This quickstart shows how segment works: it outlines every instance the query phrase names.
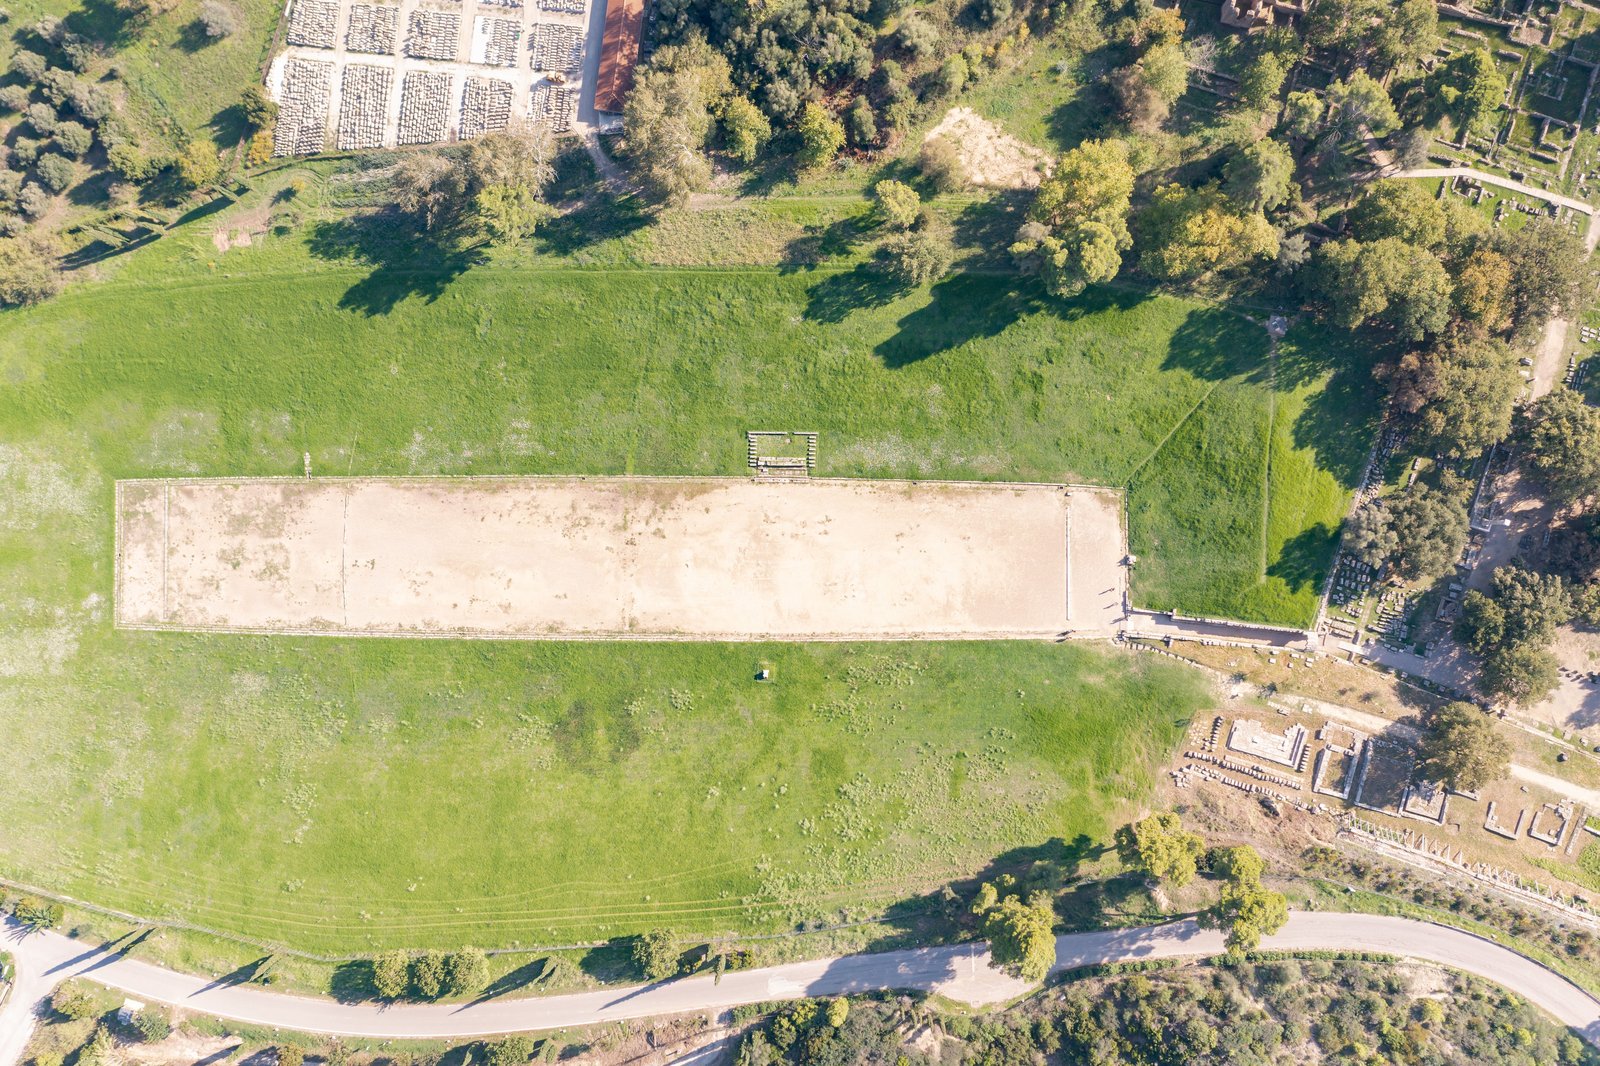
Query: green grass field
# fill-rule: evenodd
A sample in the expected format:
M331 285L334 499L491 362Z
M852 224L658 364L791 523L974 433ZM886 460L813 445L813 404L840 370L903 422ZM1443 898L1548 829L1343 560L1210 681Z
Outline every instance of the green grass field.
M921 293L887 294L861 269L658 269L625 265L649 250L636 227L583 244L584 269L554 229L540 255L483 264L389 253L312 226L218 255L206 220L102 268L106 279L0 322L0 703L7 707L0 872L107 905L334 953L398 944L564 945L668 924L686 932L778 930L801 920L860 914L1051 838L1098 837L1139 796L1204 699L1194 676L1096 649L1018 644L778 647L277 639L121 632L111 629L111 481L128 476L298 473L307 452L317 473L741 473L746 427L820 430L822 472L830 475L1082 480L1127 486L1137 599L1150 605L1281 622L1309 620L1346 495L1372 438L1368 359L1301 325L1271 359L1264 329L1209 303L1116 289L1061 305L1003 275L964 273ZM775 665L775 684L751 682L758 659Z

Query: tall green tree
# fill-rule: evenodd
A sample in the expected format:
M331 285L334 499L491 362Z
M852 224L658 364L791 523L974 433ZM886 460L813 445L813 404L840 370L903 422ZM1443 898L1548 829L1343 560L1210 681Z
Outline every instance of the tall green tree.
M1527 463L1537 477L1562 501L1577 500L1600 493L1600 409L1593 408L1574 390L1557 387L1530 407L1520 432Z
M1088 140L1063 155L1055 172L1041 183L1029 211L1029 223L1024 225L1010 251L1023 269L1041 274L1051 292L1071 296L1087 286L1112 279L1121 268L1121 253L1133 244L1127 222L1135 177L1125 142L1114 140Z
M1469 703L1454 702L1432 710L1425 716L1421 754L1420 770L1428 779L1441 782L1453 790L1469 792L1504 778L1509 773L1508 746L1491 716Z
M1564 582L1558 575L1545 574L1514 565L1507 565L1494 570L1487 593L1472 589L1463 597L1460 617L1455 630L1456 639L1480 656L1511 646L1545 647L1554 639L1555 628L1571 619L1572 603Z
M1367 243L1353 240L1332 241L1322 246L1315 260L1314 283L1328 305L1334 323L1352 329L1364 324L1389 325L1401 336L1412 341L1443 330L1449 324L1453 286L1442 264L1432 255L1395 237Z
M1287 146L1270 138L1264 138L1230 157L1223 167L1224 188L1228 196L1245 211L1269 211L1283 204L1289 197L1294 185L1295 161Z
M1516 354L1499 340L1455 337L1423 351L1407 353L1386 373L1394 411L1413 416L1420 435L1419 445L1455 459L1474 457L1491 445L1505 438L1510 431L1514 405L1523 385Z
M1178 815L1171 812L1158 812L1118 829L1115 835L1116 849L1124 864L1144 871L1151 877L1168 883L1175 888L1180 888L1192 881L1197 872L1199 861L1204 852L1204 842L1199 835L1184 828Z
M1013 895L1003 898L984 915L984 934L989 940L994 961L1024 980L1032 982L1043 980L1057 960L1054 935L1055 914L1049 895L1038 891L1026 899Z
M1352 235L1360 241L1370 242L1387 238L1396 238L1409 244L1435 251L1443 246L1446 235L1446 219L1444 209L1438 199L1427 191L1423 184L1415 181L1384 181L1378 183L1351 209L1349 221Z
M1505 100L1508 82L1487 47L1480 47L1456 52L1438 68L1430 82L1430 87L1445 106L1459 110L1462 119L1468 124L1476 123L1494 114Z
M1138 219L1143 247L1139 266L1153 277L1166 280L1193 279L1240 267L1252 260L1273 257L1278 251L1279 232L1258 211L1238 211L1214 185L1192 190L1171 183L1155 190L1151 204Z

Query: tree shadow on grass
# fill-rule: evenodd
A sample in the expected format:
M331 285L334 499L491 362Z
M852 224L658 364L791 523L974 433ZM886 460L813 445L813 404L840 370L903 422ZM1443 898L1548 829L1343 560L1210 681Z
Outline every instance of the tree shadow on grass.
M1025 219L1026 209L1032 198L1031 191L1005 191L987 199L973 202L963 207L953 219L953 241L960 248L977 249L979 254L973 259L966 259L964 265L1005 266L1010 264L1009 248L1016 239L1016 233Z
M815 267L829 259L847 255L876 227L871 215L859 214L840 219L826 225L808 226L803 234L787 244L780 262L780 272L791 273L801 268Z
M1217 306L1202 306L1191 311L1171 337L1163 369L1182 369L1204 380L1214 382L1242 376L1251 381L1264 382L1269 376L1270 339L1265 329L1232 311Z
M372 316L387 314L406 299L417 298L429 303L436 301L457 278L486 259L482 247L455 247L447 240L434 241L392 212L387 211L313 224L307 246L314 257L330 261L370 265L375 269L341 296L339 307Z
M1329 527L1326 523L1319 523L1302 531L1285 543L1280 550L1277 558L1267 569L1268 576L1280 578L1296 593L1320 582L1325 575L1338 537L1338 531Z
M901 368L958 348L974 340L996 336L1021 317L1038 308L1038 292L1031 286L1021 293L1014 288L1015 279L955 274L933 286L929 300L900 318L896 334L878 345L875 352L888 368Z
M1082 833L1069 842L1057 837L1037 845L1014 848L994 857L981 871L969 879L954 882L935 891L890 905L880 926L885 931L868 945L866 951L881 951L967 940L978 936L979 919L971 912L971 903L981 885L1003 875L1011 875L1026 892L1036 889L1056 890L1080 877L1083 865L1100 858L1110 849Z
M534 983L544 978L552 967L552 960L546 956L532 960L494 980L476 995L466 1006L474 1006L501 996Z
M1393 340L1366 334L1335 333L1327 326L1322 333L1304 333L1301 327L1291 331L1280 346L1277 373L1279 389L1297 389L1326 376L1323 386L1307 398L1304 409L1291 428L1294 446L1312 451L1319 467L1332 473L1346 489L1356 487L1363 473L1370 449L1379 431L1382 405L1373 369L1381 361L1395 353Z
M366 1002L378 998L374 980L374 966L371 960L354 960L337 965L330 979L330 993L337 1002L348 1004Z
M607 240L620 239L650 224L653 216L647 205L637 196L616 197L598 192L580 206L542 224L535 235L542 251L561 256L570 256Z
M812 322L839 323L857 310L885 306L906 294L906 289L874 268L871 264L863 263L848 271L827 275L809 288L804 317Z
M638 972L633 960L632 950L635 938L631 936L615 937L603 945L589 950L579 961L579 967L585 974L604 982L614 982L638 979Z

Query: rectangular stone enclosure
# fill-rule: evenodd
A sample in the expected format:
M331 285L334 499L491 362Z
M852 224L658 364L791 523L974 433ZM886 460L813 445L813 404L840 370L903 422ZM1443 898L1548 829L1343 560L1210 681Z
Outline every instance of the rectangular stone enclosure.
M497 638L792 639L1037 638L1110 634L1122 617L1126 587L1120 499L1114 492L1062 486L815 479L786 481L722 478L461 477L121 481L116 484L116 620L123 627L247 632Z

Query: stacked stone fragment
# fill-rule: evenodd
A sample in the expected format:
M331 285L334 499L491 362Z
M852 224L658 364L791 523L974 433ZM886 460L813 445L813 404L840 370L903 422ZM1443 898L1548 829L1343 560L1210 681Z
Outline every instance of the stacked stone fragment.
M405 53L412 58L454 61L457 55L460 31L460 16L452 13L444 13L418 10L411 13Z
M582 15L587 9L587 0L539 0L539 6L542 11Z
M397 138L398 144L405 145L440 142L446 138L452 75L448 73L414 70L405 73L403 79Z
M462 98L460 125L460 137L467 139L504 129L509 125L514 89L512 82L497 78L467 77Z
M543 118L553 132L564 132L570 130L576 101L574 90L569 87L552 85L545 81L532 86L530 116L535 119Z
M334 65L330 63L290 58L286 63L273 140L274 155L306 155L322 151L325 143L331 81Z
M290 45L331 49L335 47L336 37L336 26L339 9L338 4L321 0L294 0L290 13L287 40Z
M351 6L345 46L348 51L382 55L394 55L398 33L398 20L399 10L395 7L358 4Z
M480 6L493 6L514 9L520 9L523 5L522 0L479 0Z
M341 150L354 150L376 148L382 144L388 101L393 82L393 69L363 64L350 64L343 70L336 146Z
M574 71L581 65L584 48L583 32L581 27L572 25L551 23L533 23L530 33L531 67L535 70L558 71Z
M521 35L521 27L518 21L511 19L479 17L476 21L476 27L482 49L480 62L488 65L512 67L517 66L518 46Z

